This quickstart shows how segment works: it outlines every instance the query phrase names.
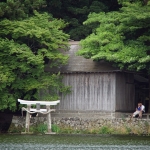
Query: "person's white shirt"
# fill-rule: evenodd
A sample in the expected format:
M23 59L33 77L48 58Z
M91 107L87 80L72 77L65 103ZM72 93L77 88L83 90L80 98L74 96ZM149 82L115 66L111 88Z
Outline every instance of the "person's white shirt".
M143 105L142 104L141 109L144 113L145 111L145 106Z

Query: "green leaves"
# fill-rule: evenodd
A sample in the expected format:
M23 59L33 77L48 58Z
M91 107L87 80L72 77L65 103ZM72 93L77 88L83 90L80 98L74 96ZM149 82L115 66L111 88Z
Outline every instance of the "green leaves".
M55 19L50 15L46 13L40 14L36 11L34 11L34 16L27 18L23 20L13 20L4 19L0 21L0 68L0 95L1 93L0 102L0 110L7 108L11 110L16 110L16 102L18 98L37 99L39 99L39 94L41 89L52 89L48 92L46 92L40 100L45 100L45 96L50 98L46 98L46 100L54 100L58 99L58 92L65 92L69 89L62 84L60 75L55 75L51 73L46 73L44 69L46 65L54 66L58 66L66 63L68 57L64 56L58 49L60 48L67 49L69 36L67 34L63 33L62 29L65 25L64 21ZM52 62L49 64L48 62Z
M115 8L117 4L117 0L112 0L114 1L110 3L110 1L108 0L100 0L102 1L97 0L91 1L93 0L77 0L73 1L69 0L61 1L63 0L50 0L52 1L47 1L47 8L48 12L54 15L54 17L61 18L65 20L68 24L66 28L65 27L65 32L69 34L72 40L79 40L84 38L91 33L91 29L92 30L94 25L91 25L83 26L83 22L86 20L89 13L94 12L98 13L103 11L107 12L110 9L114 9L114 6Z
M6 0L8 1L0 2L0 17L2 18L6 18L12 20L20 20L24 18L28 18L26 17L33 15L33 11L36 10L40 9L39 8L44 6L45 4L45 0Z
M104 60L112 62L117 65L122 69L136 70L138 71L144 69L149 70L150 64L148 52L150 48L150 35L149 37L150 29L150 11L149 2L146 6L141 3L136 2L130 3L124 0L123 6L119 11L113 12L95 14L95 13L90 14L88 20L85 21L84 24L89 24L96 23L100 25L97 28L93 29L93 33L85 39L80 42L81 48L78 54L83 56L86 58L91 58L94 60L99 60L104 59Z

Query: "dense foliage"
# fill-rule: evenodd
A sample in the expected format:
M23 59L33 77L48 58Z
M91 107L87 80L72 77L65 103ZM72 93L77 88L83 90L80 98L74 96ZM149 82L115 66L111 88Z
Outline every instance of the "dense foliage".
M92 28L94 28L95 24L84 26L83 27L83 23L87 18L87 17L90 12L94 12L98 13L103 11L106 12L114 10L118 10L119 6L117 0L74 0L76 1L69 0L39 0L1 0L0 5L0 17L5 17L9 19L20 19L28 17L32 15L34 10L38 10L38 12L47 12L54 15L52 16L59 19L62 18L64 21L69 24L64 29L65 33L69 34L71 39L76 40L84 39L87 36L92 32Z
M1 0L0 3L0 17L1 17L13 20L14 19L19 19L26 18L32 15L34 10L38 10L44 7L45 7L46 3L45 0Z
M127 0L123 0L119 2L123 5L122 6L119 11L115 11L106 13L102 12L97 14L95 13L91 13L88 18L89 19L83 23L85 24L98 23L99 25L92 34L87 37L86 39L81 41L82 48L78 54L83 56L86 58L91 58L96 61L100 60L104 60L112 62L118 66L122 69L137 70L137 71L145 69L150 72L150 35L150 1L133 1L131 2Z
M0 110L8 109L12 110L16 110L16 102L18 98L27 99L38 99L40 89L45 89L45 91L50 90L47 92L51 94L43 100L53 100L58 99L58 91L63 92L67 91L69 87L65 87L61 82L61 78L58 74L46 73L43 68L47 65L49 60L51 60L50 67L55 66L59 66L67 62L67 57L61 54L58 50L60 48L67 49L68 39L70 37L61 30L65 27L64 21L55 19L50 15L46 13L39 14L37 11L33 10L33 12L28 15L25 10L24 6L22 10L22 14L13 9L16 4L12 4L10 8L9 2L19 3L19 1L10 0L5 3L0 3L1 12L0 29L0 96ZM11 11L16 13L10 16ZM6 3L9 7L2 7L6 5ZM23 1L27 2L26 0Z
M150 4L149 0L92 0L78 0L74 1L70 0L20 0L1 0L0 3L0 96L0 110L6 109L15 110L16 108L16 102L17 98L28 99L37 99L40 89L45 89L45 93L50 93L50 96L46 97L47 100L53 100L58 98L58 92L64 92L68 91L68 87L65 87L61 82L61 78L59 74L47 73L44 71L45 65L56 66L64 65L67 61L67 57L61 54L57 49L67 49L67 42L69 38L76 40L85 39L81 41L82 48L78 54L87 58L91 58L96 61L103 60L109 61L120 67L121 69L138 70L145 70L150 72L150 23Z
M68 34L69 34L71 39L76 40L84 39L87 36L92 32L92 29L98 24L95 24L83 26L83 22L88 19L87 18L87 17L90 12L97 12L95 13L104 12L102 11L106 12L114 10L117 10L119 6L117 0L76 0L47 0L47 7L43 9L45 10L46 8L48 12L53 14L53 16L57 18L61 18L67 22L68 24L64 31Z

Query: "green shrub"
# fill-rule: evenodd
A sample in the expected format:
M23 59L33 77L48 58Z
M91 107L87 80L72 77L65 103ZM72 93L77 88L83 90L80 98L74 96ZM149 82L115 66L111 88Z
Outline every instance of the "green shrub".
M132 128L130 128L126 126L125 126L127 133L130 134L132 130L130 129Z
M60 128L55 124L52 124L52 132L60 133L58 132L60 132Z
M107 126L103 126L103 128L102 126L98 132L100 134L111 134L113 132L113 128L112 130L111 128Z
M47 130L47 124L38 124L37 128L36 129L37 132L41 133L45 133Z

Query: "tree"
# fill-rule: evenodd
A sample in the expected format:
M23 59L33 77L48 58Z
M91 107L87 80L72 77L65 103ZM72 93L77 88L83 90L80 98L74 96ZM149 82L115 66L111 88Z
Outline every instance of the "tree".
M86 58L90 58L96 61L103 60L111 62L115 65L120 67L120 69L125 69L137 71L146 71L148 76L150 73L150 1L146 0L133 1L123 0L119 2L123 5L122 6L119 11L114 11L106 13L102 12L97 14L92 12L88 17L88 19L83 23L86 24L96 23L100 25L97 28L93 29L93 33L80 42L81 48L78 54Z
M44 0L1 0L0 5L0 17L6 18L12 20L20 19L29 17L29 16L33 15L33 11L35 10L39 10L41 8L45 7L46 3L46 1Z
M99 23L99 26L94 30L92 34L85 39L80 42L82 47L78 54L83 56L86 58L92 58L94 61L103 59L112 62L117 65L122 69L136 70L138 71L144 69L150 72L150 55L148 54L150 50L150 23L149 25L150 19L150 6L149 8L150 3L147 3L147 5L143 5L139 2L133 3L128 2L122 3L123 7L118 11L97 14L95 13L90 14L88 20L83 23L86 24L90 24L94 22Z
M34 15L30 17L19 17L19 20L16 19L3 17L0 22L0 96L0 110L8 109L12 110L16 110L16 103L18 98L27 99L37 99L39 95L40 90L42 89L46 91L49 90L49 95L43 100L54 100L58 99L58 92L66 92L69 88L64 86L61 82L61 78L59 74L48 73L44 71L45 66L48 65L50 59L50 67L54 66L58 66L67 63L67 57L62 54L58 49L67 49L68 41L69 36L61 31L65 26L64 21L55 19L50 15L46 13L40 14L36 11L34 11Z
M47 6L44 10L44 12L46 8L48 12L54 15L55 18L60 18L68 22L68 24L64 30L66 33L70 35L71 39L75 40L79 40L84 38L90 34L92 30L93 26L92 24L92 27L87 25L88 26L83 26L83 22L87 19L88 14L91 12L97 12L95 13L103 12L103 11L107 12L111 10L118 9L118 5L117 0L76 0L75 1L69 0L61 1L63 0L50 0L52 1L47 0Z

